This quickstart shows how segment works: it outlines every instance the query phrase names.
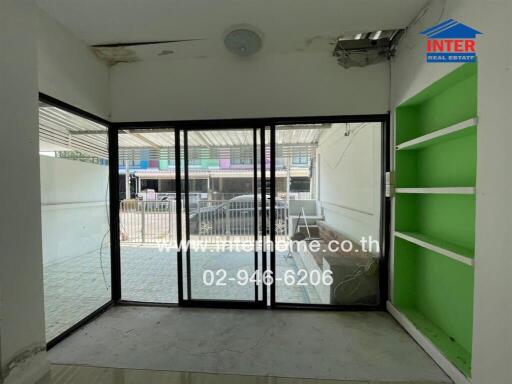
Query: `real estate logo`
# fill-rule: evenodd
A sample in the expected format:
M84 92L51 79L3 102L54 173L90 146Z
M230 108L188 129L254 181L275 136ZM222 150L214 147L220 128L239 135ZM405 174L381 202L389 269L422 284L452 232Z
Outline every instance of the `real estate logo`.
M426 58L428 63L459 63L476 62L476 35L482 33L453 19L449 19L419 33L428 37L427 42Z

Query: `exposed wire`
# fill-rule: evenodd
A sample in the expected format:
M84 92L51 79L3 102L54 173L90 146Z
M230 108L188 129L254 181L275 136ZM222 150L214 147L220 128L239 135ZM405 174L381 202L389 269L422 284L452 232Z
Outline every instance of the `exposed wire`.
M354 273L345 278L345 279L336 285L333 292L333 296L338 299L342 303L344 302L341 295L339 299L336 292L341 288L341 292L343 292L349 282L353 281L362 276L370 271L374 263L374 261L370 258L364 266L359 266ZM359 279L354 287L350 291L345 294L345 297L349 297L353 295L358 290L362 283L362 279Z
M363 128L369 124L367 123L363 123L358 126L353 132L349 130L350 134L351 135L346 135L343 137L350 137L349 142L338 159L334 165L335 166L331 166L327 161L326 163L331 169L335 169L338 167L348 150L351 146L354 140L357 135L362 129Z
M412 27L413 27L420 22L431 8L434 1L435 0L431 0L425 5L411 22L407 26L404 31L402 38L405 42L405 39ZM446 0L443 0L442 3L443 3L440 14L439 15L435 24L438 24L444 16L446 7ZM410 46L407 50L411 50L414 46Z
M106 290L109 292L110 288L107 282L105 271L103 265L103 248L105 240L110 233L110 219L109 206L108 202L109 202L108 198L110 179L110 174L107 179L107 183L105 193L105 199L104 197L106 211L107 223L108 228L103 236L100 244L99 253L99 262L103 280L105 285Z
M108 292L110 288L107 282L104 269L103 264L102 254L103 246L105 239L110 232L110 230L107 230L107 231L104 235L101 242L99 251L100 265L101 270L103 279L105 286L105 287Z

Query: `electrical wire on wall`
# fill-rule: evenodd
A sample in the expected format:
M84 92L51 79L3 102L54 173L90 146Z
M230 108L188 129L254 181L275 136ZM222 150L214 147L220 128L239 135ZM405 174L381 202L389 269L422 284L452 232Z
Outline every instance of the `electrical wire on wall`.
M437 16L437 21L433 22L432 25L435 25L439 23L443 17L445 13L446 5L446 0L431 0L422 8L418 14L405 29L404 33L402 37L402 40L407 47L409 51L413 49L417 44L416 43L412 44L406 44L406 39L409 33L414 26L418 24L433 7L433 4L436 2L442 3L441 10L438 17Z
M350 127L348 123L346 125L346 130L344 134L345 137L349 137L349 141L345 148L338 159L334 165L329 164L326 160L326 164L333 170L337 168L350 148L354 140L354 139L361 130L369 124L367 123L363 123L361 124L351 132ZM335 143L331 145L335 145L337 143Z
M348 276L342 281L336 285L333 291L333 296L338 300L340 304L343 304L343 297L348 298L355 294L361 286L362 280L363 279L359 279L351 290L347 291L349 284L365 274L372 273L376 273L376 263L374 259L370 258L365 265L359 266L354 273ZM340 296L338 296L338 291L340 292ZM357 304L363 304L362 302Z
M109 203L108 199L110 180L110 174L107 180L107 184L105 192L105 196L104 200L105 204L107 221L107 226L108 228L103 237L100 244L99 255L99 261L103 279L105 286L106 290L109 291L111 287L108 285L103 264L103 248L106 240L110 233L110 222Z

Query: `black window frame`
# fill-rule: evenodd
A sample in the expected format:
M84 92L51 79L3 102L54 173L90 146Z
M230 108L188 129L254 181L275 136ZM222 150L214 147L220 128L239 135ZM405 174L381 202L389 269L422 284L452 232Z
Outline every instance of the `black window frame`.
M382 166L381 179L381 221L380 236L382 257L379 270L380 286L380 304L374 307L359 306L303 304L281 304L275 302L275 288L270 287L270 305L265 308L326 310L345 311L385 311L388 297L389 258L391 201L385 194L385 173L390 170L390 113L381 114L284 117L231 119L160 121L112 122L40 92L39 97L40 101L102 124L108 127L110 216L111 262L111 270L112 296L110 301L46 344L48 350L81 327L100 315L114 305L132 305L174 307L184 305L181 301L177 304L146 303L123 301L121 297L121 273L120 256L118 179L119 161L118 132L124 129L137 129L174 128L176 133L176 152L175 167L180 170L179 141L179 133L192 130L200 130L206 127L223 128L259 127L270 131L270 148L271 158L276 158L275 125L334 123L376 122L382 125L381 162ZM268 187L264 176L262 186L270 195L270 228L275 228L275 171L276 161L270 161L270 183ZM201 306L225 308L245 308L244 304L237 306L235 302L229 305L212 301ZM275 250L270 250L270 266L275 272ZM181 175L177 172L176 179L177 191L181 183ZM178 227L178 236L181 237L181 229ZM275 239L275 229L270 235ZM178 284L182 286L179 275ZM178 260L178 269L182 268Z

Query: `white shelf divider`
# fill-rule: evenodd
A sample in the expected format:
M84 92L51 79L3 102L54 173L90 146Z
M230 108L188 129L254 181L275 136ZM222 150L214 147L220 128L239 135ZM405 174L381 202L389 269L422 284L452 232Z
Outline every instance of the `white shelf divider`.
M399 193L424 194L466 194L464 195L471 194L475 194L475 187L436 187L432 188L396 188L394 192Z
M447 127L430 133L411 140L407 141L396 146L396 150L406 150L418 148L430 142L434 142L441 139L445 136L454 135L466 129L477 125L477 118L475 117L453 125Z
M429 250L448 257L454 260L465 264L469 266L474 266L474 258L472 257L472 252L468 249L443 241L422 234L411 232L405 232L395 231L395 236L415 244Z

